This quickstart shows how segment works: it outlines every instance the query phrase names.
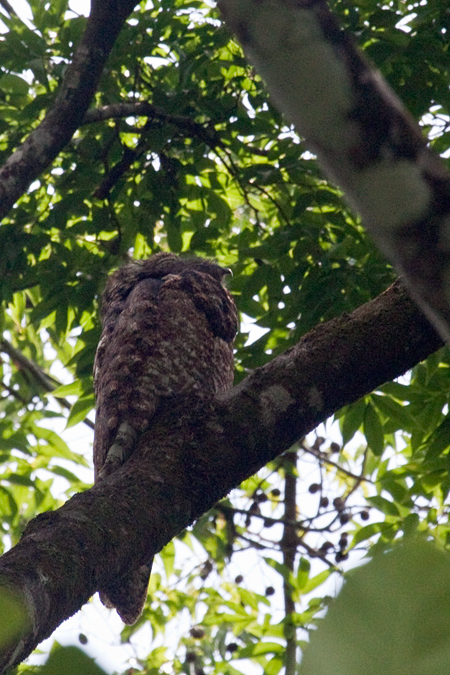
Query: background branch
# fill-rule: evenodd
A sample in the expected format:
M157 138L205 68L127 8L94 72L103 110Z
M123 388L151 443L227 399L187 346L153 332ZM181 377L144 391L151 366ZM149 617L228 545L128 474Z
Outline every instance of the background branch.
M447 225L450 212L450 176L440 158L428 148L422 132L393 91L355 45L351 36L340 28L338 21L323 0L293 3L288 0L273 2L254 0L220 0L219 5L227 22L239 38L247 55L262 76L279 107L294 124L319 159L328 177L342 187L348 200L358 212L379 247L404 277L412 295L445 339L450 341L450 309L448 280L450 272L450 237ZM270 40L267 39L267 28L270 24Z
M50 393L62 384L53 377L49 375L38 365L23 355L21 351L13 346L10 342L3 338L0 342L0 351L6 353L11 359L15 363L22 369L30 373L39 386L45 391ZM72 406L68 400L63 397L56 397L61 406L68 410L72 410ZM82 422L91 429L94 429L94 423L86 417ZM19 399L26 405L28 402ZM12 390L13 395L18 394ZM2 385L7 389L5 384Z

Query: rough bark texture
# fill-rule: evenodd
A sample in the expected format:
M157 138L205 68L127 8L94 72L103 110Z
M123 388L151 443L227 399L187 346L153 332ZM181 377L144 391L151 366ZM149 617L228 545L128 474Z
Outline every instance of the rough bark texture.
M450 235L448 225L450 213L450 176L438 156L428 149L420 129L381 76L366 60L349 35L343 31L323 0L218 0L225 18L240 40L246 53L265 80L279 107L295 125L320 160L328 176L342 187L348 200L358 211L379 247L398 269L415 299L446 340L450 342Z
M32 629L24 630L20 638L7 645L0 657L0 672L4 672L23 659L64 620L77 611L95 591L126 571L130 560L146 562L175 536L242 481L290 446L341 407L355 401L384 382L400 375L440 347L443 342L397 282L381 296L352 313L317 327L303 338L296 346L253 373L231 391L209 400L186 400L170 410L162 412L151 433L142 436L138 449L122 468L91 489L74 497L57 511L40 515L28 525L19 544L0 559L0 585L14 589L27 611Z
M136 4L136 0L123 0L119 3L114 0L93 0L91 12L83 37L75 52L72 63L68 68L61 87L56 97L54 104L42 122L12 156L7 161L0 170L0 218L4 217L33 181L47 168L70 139L81 123L94 93L106 61L125 20Z

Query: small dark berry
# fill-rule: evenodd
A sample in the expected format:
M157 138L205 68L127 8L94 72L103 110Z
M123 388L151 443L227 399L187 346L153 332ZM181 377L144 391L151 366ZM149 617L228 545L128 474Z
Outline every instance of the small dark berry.
M197 639L201 639L205 636L205 632L202 628L195 626L190 630L190 634L193 638Z
M275 589L271 586L270 586L266 588L265 595L267 596L271 596L275 593Z
M196 660L196 656L195 652L188 652L190 651L186 652L186 662L190 663L194 663Z
M331 442L329 450L330 454L332 454L340 452L341 448L339 444L335 442Z
M86 635L82 633L80 633L78 637L79 641L82 645L86 645L88 641L88 639Z
M328 541L327 541L323 543L320 548L320 551L325 552L327 552L329 549L334 547L332 543Z
M271 493L272 497L279 497L281 493L279 489L277 488L275 488L271 490Z
M339 497L337 497L333 500L333 504L335 508L339 511L344 509L345 507L345 503L343 499Z
M269 500L266 494L265 493L261 493L254 499L259 503L263 503Z
M316 483L312 483L308 488L310 493L313 494L320 490L320 485Z
M370 515L368 510L365 510L360 513L361 520L367 521L369 519Z
M235 579L235 583L238 584L242 583L243 579L243 576L241 575L237 575Z
M326 497L322 497L320 500L320 507L325 508L327 508L329 504L329 499Z
M203 580L205 580L213 569L213 566L211 561L207 560L204 564L200 571L199 577Z
M343 525L349 522L350 520L350 515L347 513L342 513L339 518L341 524Z
M237 643L229 643L226 647L227 651L231 653L232 653L238 650L238 648L239 648Z

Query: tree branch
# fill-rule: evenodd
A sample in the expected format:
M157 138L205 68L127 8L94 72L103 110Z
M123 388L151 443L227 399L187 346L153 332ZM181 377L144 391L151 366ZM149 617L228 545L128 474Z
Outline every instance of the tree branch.
M283 535L280 542L280 548L283 555L283 563L287 571L286 575L283 579L284 611L284 620L283 631L286 642L285 661L285 675L295 675L297 667L297 633L294 620L295 604L293 594L292 579L294 572L295 559L299 540L295 523L297 514L297 482L298 478L296 470L297 462L297 453L291 452L284 455L282 464L285 474L284 515Z
M126 19L136 4L136 0L93 0L90 14L84 34L75 52L72 62L68 68L53 105L42 122L7 161L0 170L0 219L4 217L16 201L27 189L32 181L38 177L51 163L67 143L81 123L95 91L105 63L117 37Z
M328 176L342 187L350 203L356 208L380 249L387 255L405 279L412 295L445 339L450 342L450 232L448 226L450 211L450 177L440 159L427 146L420 129L381 76L365 59L348 34L343 31L323 0L220 0L218 4L231 28L235 31L246 53L265 80L278 105L305 138L312 151L317 154Z
M47 392L49 392L56 388L60 384L51 376L45 373L43 369L35 363L27 358L20 350L15 348L10 342L3 338L0 342L0 351L8 355L12 361L14 363L20 368L29 372L38 385Z
M129 117L144 117L167 124L171 124L194 135L211 147L224 147L220 134L216 132L212 122L201 124L186 116L168 113L161 108L146 101L127 101L113 104L93 109L87 111L81 124L86 125L110 119L119 119ZM250 145L252 153L262 156L267 157L268 153L264 149L256 148Z
M0 585L12 590L28 617L31 629L23 627L19 635L8 643L0 657L0 673L20 662L64 620L77 611L95 591L106 588L128 573L130 566L147 561L175 536L245 479L289 447L337 410L404 372L442 346L442 341L397 282L381 296L352 313L319 326L302 338L298 344L263 367L256 370L229 392L211 400L189 398L162 411L149 433L142 435L138 448L122 468L91 489L75 496L57 511L41 514L28 525L19 544L0 559Z
M5 353L21 368L29 372L40 387L46 392L50 393L61 384L53 377L49 375L38 365L23 355L21 351L16 348L4 338L0 342L0 351ZM62 397L55 397L63 408L71 410L72 406L68 400ZM94 423L86 417L82 422L93 430L94 428ZM4 389L8 389L13 395L18 396L14 390L10 390L3 382ZM19 397L22 402L26 405L28 403Z
M0 0L0 6L11 16L17 16L17 14L14 9L7 0Z
M320 463L323 463L333 467L339 472L348 477L353 479L358 486L362 481L370 483L374 482L369 478L362 475L358 475L345 468L336 462L335 462L328 457L325 452L320 451L302 444L301 447L304 452L313 456L318 459Z

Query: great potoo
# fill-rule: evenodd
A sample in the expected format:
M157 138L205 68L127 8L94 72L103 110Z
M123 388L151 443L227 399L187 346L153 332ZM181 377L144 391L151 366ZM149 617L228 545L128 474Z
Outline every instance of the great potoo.
M170 400L175 405L177 395L196 391L212 395L230 388L233 381L233 343L237 328L237 312L232 296L221 283L229 271L210 261L198 258L183 258L171 253L158 253L143 261L136 261L119 268L108 280L102 298L102 334L97 350L94 369L94 384L96 396L96 413L94 447L95 481L100 481L119 468L136 448L140 437L145 432L151 432L152 422L159 407ZM144 565L130 563L129 574L101 591L100 596L106 606L115 607L125 623L134 623L141 613L146 596L152 561Z

